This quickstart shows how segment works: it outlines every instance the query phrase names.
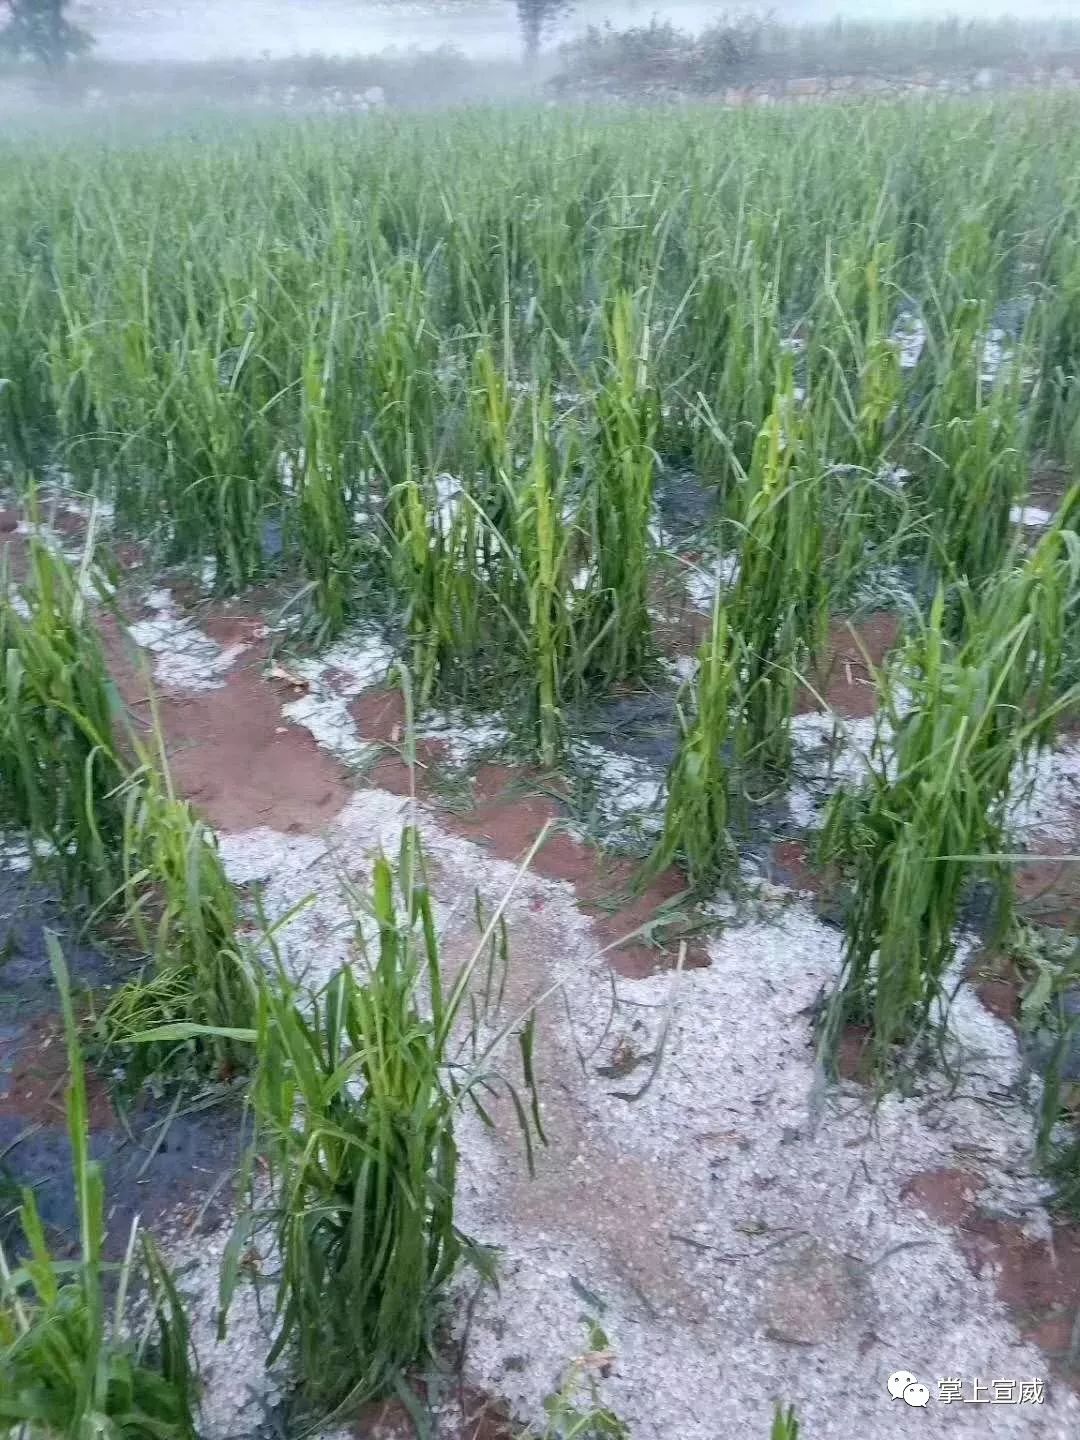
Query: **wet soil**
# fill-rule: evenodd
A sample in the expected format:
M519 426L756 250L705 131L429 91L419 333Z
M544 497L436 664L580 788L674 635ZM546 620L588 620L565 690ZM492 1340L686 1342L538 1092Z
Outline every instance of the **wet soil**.
M464 1386L450 1404L440 1407L438 1433L442 1440L512 1440L517 1433L503 1406L477 1391ZM392 1400L367 1405L350 1427L350 1432L360 1440L418 1440L418 1431L401 1401Z
M670 684L662 688L617 692L595 706L582 720L579 728L586 737L666 771L677 755L680 738L676 688Z
M554 827L532 866L538 874L572 884L616 970L635 977L673 963L680 933L678 918L666 914L687 888L683 876L673 868L638 890L638 861L616 858L559 828L568 815L547 778L525 768L485 765L471 778L471 803L466 809L441 805L441 771L446 749L438 740L418 739L415 772L411 775L402 750L405 727L404 702L399 692L377 685L350 702L349 710L363 738L386 747L361 781L400 795L411 793L441 809L448 829L486 846L502 859L521 861L545 823ZM268 642L257 639L216 688L177 694L158 688L158 707L176 786L220 830L229 834L262 826L293 834L320 832L344 806L356 780L305 731L282 720L281 707L296 695L286 679L263 678ZM116 624L104 625L110 668L132 713L146 712L147 686ZM200 626L221 643L250 642L252 620L204 610ZM674 712L670 699L654 696L657 714L670 713L671 725L662 741L643 741L635 753L655 755L660 742L674 754ZM690 941L686 964L705 964L705 950ZM628 724L633 700L615 700ZM626 939L645 927L649 937Z
M909 1179L901 1193L904 1200L929 1217L950 1227L955 1232L963 1255L974 1273L993 1277L999 1298L1012 1310L1022 1336L1038 1345L1050 1359L1058 1376L1080 1393L1080 1225L1055 1223L1050 1237L1033 1236L1017 1221L996 1216L981 1202L987 1184L979 1174L953 1169L923 1171Z
M284 721L280 706L295 696L285 682L262 678L269 643L256 640L216 688L180 694L155 685L158 709L177 792L194 802L213 826L230 833L267 825L290 834L318 832L345 804L351 791L343 768L319 746L309 732ZM105 615L101 624L110 669L123 699L137 720L149 713L147 680L115 620ZM210 614L203 627L223 644L251 636L253 623L249 617Z
M378 686L364 692L349 704L349 711L364 739L379 743L385 748L367 773L367 781L372 785L399 795L416 794L417 798L437 803L441 771L446 759L446 746L437 740L418 738L415 743L415 769L411 771L405 755L406 710L404 697L399 689Z
M45 939L46 928L60 937L80 1013L87 1013L90 992L100 993L130 975L132 963L112 958L76 937L57 896L23 872L0 870L0 950L7 957L0 965L0 1231L18 1253L18 1227L13 1214L19 1186L31 1185L53 1244L65 1254L77 1243L78 1231L66 1113L68 1074L66 1044ZM238 1109L226 1107L186 1111L148 1092L135 1096L121 1114L107 1079L86 1063L91 1156L103 1164L106 1188L107 1254L120 1257L136 1215L146 1224L195 1216L216 1188L229 1200L221 1176L231 1174L240 1156L241 1140Z
M1056 859L1020 864L1014 872L1018 911L1021 917L1031 923L1066 930L1075 929L1080 912L1080 862L1073 859ZM1063 846L1059 841L1038 848L1048 854L1060 854L1064 848L1076 853L1076 843Z
M159 690L160 711L177 786L221 831L241 831L264 825L291 833L317 833L342 809L357 782L305 732L281 720L281 704L294 697L286 681L263 678L268 649L253 616L210 605L200 618L200 627L224 645L242 642L251 646L218 688L180 695ZM41 930L61 915L54 898L22 876L0 873L0 944L11 956L0 967L0 1162L13 1183L34 1183L46 1222L70 1242L77 1233L63 1103L66 1064ZM488 764L472 777L470 806L443 810L446 827L511 862L522 860L544 825L553 827L532 865L539 874L571 884L615 970L637 978L671 962L685 915L657 927L667 907L677 910L686 882L673 868L636 893L637 862L612 857L566 832L566 803L550 778L519 768ZM139 1096L130 1114L119 1116L105 1080L90 1070L92 1153L106 1163L111 1252L119 1252L135 1212L149 1223L185 1211L192 1220L236 1163L240 1146L238 1116L224 1109L175 1113L151 1094ZM982 1177L958 1171L927 1172L907 1183L904 1201L955 1230L971 1270L994 1274L999 1294L1019 1318L1024 1331L1075 1379L1076 1306L1080 1291L1080 1226L1055 1225L1053 1246L981 1207ZM834 625L826 657L799 705L816 710L823 700L843 716L873 714L871 673L897 641L898 618L882 611L856 625L857 642L845 623ZM670 695L614 696L603 718L625 752L661 765L673 754L674 711ZM404 733L404 711L397 693L372 688L351 707L361 733L387 746L368 782L405 794L411 781L398 749ZM117 628L104 616L107 651L119 688L134 715L146 714L146 685ZM779 842L771 852L777 880L791 876L823 904L831 888L795 842ZM66 948L76 985L98 989L121 978L114 961L66 936ZM459 1440L503 1440L509 1433L503 1415L480 1395L463 1406ZM421 797L439 805L439 768L446 756L437 741L420 741L415 785ZM364 1415L353 1432L359 1435L408 1435L407 1420L391 1406ZM996 1014L1015 1019L1015 976L987 975L984 999ZM844 1036L841 1073L855 1077L862 1069L867 1036L853 1029ZM1080 889L1057 889L1051 914L1074 923ZM706 952L689 938L687 964L707 963ZM1018 880L1025 903L1035 902L1022 875ZM1032 867L1045 891L1047 867ZM625 938L641 927L649 937Z
M1068 490L1071 483L1071 476L1065 467L1047 463L1038 468L1031 477L1029 493L1026 503L1031 506L1043 509L1051 514L1055 513Z
M795 714L829 710L845 718L870 718L876 713L877 695L873 675L880 670L899 639L901 625L900 616L888 611L877 611L857 621L839 619L832 622L825 654L808 678L809 684L798 688L795 705Z
M702 479L695 470L673 463L664 466L655 477L654 496L662 530L678 544L702 544L714 537L716 526L721 513L719 487Z
M565 808L551 791L527 787L543 783L542 778L525 770L497 765L482 766L473 779L474 804L470 811L449 813L443 821L451 830L513 863L522 861L545 825L554 827L531 863L534 873L571 884L583 911L590 916L599 947L605 950L612 967L629 978L638 978L671 965L681 937L687 940L685 964L690 967L708 964L706 949L685 932L687 917L680 906L687 888L685 877L673 866L640 889L640 861L613 856L559 828ZM633 938L643 928L648 936Z

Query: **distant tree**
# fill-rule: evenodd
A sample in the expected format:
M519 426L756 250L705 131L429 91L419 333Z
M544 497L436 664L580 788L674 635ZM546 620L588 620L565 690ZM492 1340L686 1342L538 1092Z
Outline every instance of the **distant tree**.
M544 32L552 25L559 15L568 11L571 7L571 0L515 0L522 30L525 58L530 61L534 60L538 55Z
M70 22L65 15L70 0L0 0L0 17L7 13L6 23L0 30L0 53L39 62L51 69L58 69L71 58L87 51L92 42L87 32Z

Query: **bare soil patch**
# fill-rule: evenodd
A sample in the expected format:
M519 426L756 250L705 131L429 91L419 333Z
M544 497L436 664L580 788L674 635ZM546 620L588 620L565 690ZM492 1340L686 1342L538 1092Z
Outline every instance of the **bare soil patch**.
M256 642L219 688L179 694L156 687L158 711L167 743L170 764L178 792L195 803L214 826L229 833L267 825L293 834L317 832L345 803L350 792L344 769L318 745L308 732L283 720L276 682L262 678L266 642ZM102 624L110 670L126 703L136 716L148 715L147 684L116 624L105 616ZM248 617L209 618L221 636L251 635L254 622Z
M532 869L543 877L570 883L602 947L610 947L608 960L619 973L634 979L670 965L678 932L665 936L663 925L655 937L663 948L628 937L643 927L654 925L660 912L686 891L686 878L673 866L641 890L638 885L640 862L612 856L555 827L534 859ZM469 812L449 812L445 820L448 829L491 850L504 861L521 862L545 824L559 825L565 813L554 795L527 788L531 778L528 771L489 764L478 771L474 784L475 805ZM707 952L691 941L687 947L686 964L691 967L708 963Z
M899 639L901 624L900 617L891 612L880 610L857 622L837 619L831 623L828 645L820 663L808 678L809 685L799 687L795 705L795 714L829 710L845 718L871 718L877 711L877 693L872 672L880 670Z

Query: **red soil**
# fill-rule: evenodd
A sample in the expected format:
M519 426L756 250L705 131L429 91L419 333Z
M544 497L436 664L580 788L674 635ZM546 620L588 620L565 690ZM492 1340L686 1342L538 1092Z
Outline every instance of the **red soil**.
M477 1391L466 1387L458 1395L458 1415L440 1416L439 1435L448 1440L511 1440L515 1433L503 1407ZM415 1440L416 1430L401 1401L391 1400L366 1405L351 1428L359 1440Z
M809 685L799 687L796 697L795 714L828 709L846 718L864 718L873 716L877 708L877 695L872 670L879 670L896 644L900 633L900 617L890 611L874 612L857 624L843 620L833 621L824 656L808 678Z
M674 936L658 935L668 954L632 934L657 919L658 912L686 890L686 880L674 866L663 873L639 893L633 893L641 865L634 861L611 856L555 827L531 862L534 873L571 884L584 911L588 914L601 948L610 946L609 961L619 973L635 979L672 964L670 948ZM476 774L474 785L475 806L465 813L450 813L443 819L448 828L512 863L522 861L545 824L557 826L564 812L556 796L523 787L540 780L526 771L498 765L484 765ZM692 967L709 964L704 947L691 941L687 946L686 965Z
M68 1081L68 1057L62 1023L57 1015L44 1015L30 1022L19 1034L5 1058L5 1071L0 1073L0 1116L14 1116L52 1127L62 1127L66 1122L66 1093ZM108 1088L88 1065L85 1076L90 1130L110 1129L116 1122Z
M336 815L351 794L343 771L306 730L287 724L281 716L281 702L293 694L276 692L277 682L267 682L261 675L265 644L259 642L225 677L222 687L180 695L158 689L158 710L167 742L171 769L178 793L195 802L212 825L228 833L264 826L290 833L316 832ZM146 681L134 662L115 623L104 617L102 625L111 672L125 701L136 717L148 716Z

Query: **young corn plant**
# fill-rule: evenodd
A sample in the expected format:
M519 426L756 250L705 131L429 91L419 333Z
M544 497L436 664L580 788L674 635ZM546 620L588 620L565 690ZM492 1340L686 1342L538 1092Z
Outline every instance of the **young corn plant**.
M1070 462L1080 454L1080 258L1076 257L1074 247L1059 240L1049 257L1046 303L1036 315L1033 323L1040 379L1035 400L1037 430L1046 438L1047 447L1056 460ZM1063 234L1077 217L1074 209L1059 220Z
M946 638L944 597L939 591L922 631L908 643L898 669L912 687L914 704L904 715L899 714L888 682L882 699L893 735L888 767L883 755L859 791L837 793L830 805L821 844L824 857L846 861L852 874L852 896L848 910L843 975L826 1020L825 1047L830 1056L846 1022L871 1026L875 1061L885 1073L900 1045L909 1046L922 1036L936 1004L943 999L946 974L955 954L955 925L970 869L961 857L1000 850L1000 822L996 809L1008 780L1011 750L997 744L992 719L994 696L983 694L986 673L961 670Z
M849 258L834 280L827 273L822 294L825 305L820 320L813 320L810 366L816 382L812 387L813 438L824 461L856 466L876 475L902 431L903 380L898 349L890 335L885 275L893 268L892 246L877 246L867 261L864 255Z
M770 1440L799 1440L800 1426L793 1407L789 1406L786 1411L778 1404L772 1426Z
M567 562L568 538L564 517L566 471L551 440L550 402L543 398L534 407L532 455L517 509L516 533L526 591L527 612L524 625L519 631L526 647L527 673L533 678L535 702L529 709L535 714L538 754L542 765L552 767L561 753L563 738L563 700L573 680L574 618L568 602Z
M230 306L221 298L212 317L204 312L190 268L182 281L184 317L182 331L162 360L157 412L147 420L166 438L161 496L170 524L170 551L178 560L213 553L219 585L240 589L258 577L264 568L263 517L275 457L263 409L253 404L244 383L251 367L254 332L249 329L239 346L232 344Z
M27 582L16 587L4 561L0 568L0 803L4 822L26 833L46 851L50 865L69 891L99 904L113 895L118 884L123 822L123 771L113 730L117 704L99 640L90 618L87 598L95 582L92 530L76 571L37 533L30 538Z
M468 403L468 426L477 500L490 525L490 531L481 538L484 568L499 567L505 559L495 537L512 534L513 507L512 503L519 407L512 398L506 376L497 365L490 341L486 338L475 350L472 363L472 379Z
M1062 615L1074 608L1080 584L1080 546L1068 523L1080 507L1080 492L1075 487L1053 528L1019 567L992 580L966 618L964 640L951 640L943 590L939 591L923 626L910 638L884 682L883 727L865 784L857 791L840 791L831 802L822 839L822 853L847 865L852 881L841 982L826 1015L824 1046L829 1055L848 1021L871 1027L874 1064L883 1076L895 1071L898 1055L912 1055L946 998L947 977L956 953L956 924L974 860L985 860L998 884L999 928L1008 920L1010 893L1006 871L993 858L1003 853L1004 807L1030 753L1049 742L1057 718L1080 694L1076 687L1061 689ZM908 709L897 704L900 689L907 691Z
M46 848L49 865L79 898L90 903L94 919L123 920L155 965L155 980L123 986L111 1000L100 1022L107 1041L117 1042L129 1033L132 1006L138 1018L134 1028L146 1028L146 1008L167 1003L168 1019L183 1017L222 1027L250 1022L252 996L236 943L236 904L210 832L174 794L159 724L156 754L143 750L134 769L121 750L113 725L119 708L86 600L94 579L92 529L77 571L37 535L31 537L28 582L16 592L5 575L6 601L0 608L0 745L3 817ZM131 736L125 749L141 749Z
M825 563L823 515L823 479L803 445L802 422L796 407L789 372L758 439L749 473L744 477L740 521L743 533L738 578L730 605L729 621L732 645L737 654L740 763L785 772L790 764L790 730L797 676L823 645L828 625L828 579Z
M331 318L323 355L313 343L305 359L303 378L303 415L304 441L298 500L300 543L304 566L310 584L317 623L315 643L333 640L346 625L355 588L352 522L347 502L342 450L334 398L334 347L335 313Z
M781 366L780 327L777 277L768 270L768 241L759 224L751 222L751 234L740 251L731 257L732 275L719 280L714 274L715 261L711 256L702 294L689 323L697 362L692 372L702 409L723 419L724 433L711 424L694 425L692 451L696 468L726 489L750 465L756 439L766 421L775 396L776 378Z
M717 588L709 637L700 651L693 720L683 719L679 751L669 773L664 832L645 869L653 874L680 856L695 887L730 877L736 857L728 826L738 797L734 778L762 768L786 769L790 759L790 728L797 674L823 643L828 618L820 478L800 474L797 465L797 427L789 373L787 386L775 398L773 412L760 433L749 474L742 474L740 577L729 600Z
M999 574L987 581L980 595L979 620L983 634L1016 637L1016 660L1008 671L1006 699L1019 716L1023 715L1033 744L1042 748L1049 744L1078 677L1076 663L1076 619L1080 602L1080 484L1074 484L1065 496L1049 528L1029 555L1022 558L1015 552ZM972 645L978 645L978 626L973 627Z
M68 1130L80 1227L80 1251L74 1262L51 1253L32 1189L24 1189L20 1213L24 1254L13 1263L0 1246L0 1435L17 1440L80 1440L88 1436L123 1437L127 1440L196 1440L195 1411L197 1395L186 1316L174 1282L151 1239L133 1226L123 1262L116 1268L114 1297L109 1307L104 1282L111 1267L104 1262L104 1184L100 1165L90 1159L86 1084L66 965L55 936L47 932L46 938L63 1011L70 1073L67 1100ZM145 1284L149 1318L144 1324L129 1305L136 1276Z
M970 303L961 307L953 330L947 335L940 362L941 376L933 401L933 421L922 444L927 458L926 494L933 520L929 564L978 587L1002 564L1011 536L1010 510L1022 496L1027 481L1021 420L1021 367L1012 361L1008 373L989 389L982 377L985 318L981 305Z
M416 465L432 467L434 460L437 343L429 321L423 270L416 260L409 258L392 263L384 276L372 280L374 312L370 317L367 349L363 359L369 420L367 439L371 457L382 478L385 493L391 496L396 486L408 483Z
M235 893L226 875L213 833L174 792L159 731L159 764L149 754L125 786L124 828L122 837L123 875L119 896L126 921L143 952L152 958L148 972L124 984L111 996L95 1027L104 1050L123 1052L130 1084L149 1074L197 1064L211 1067L224 1080L247 1064L250 1052L226 1033L252 1024L256 998L250 964L238 937L238 916ZM183 1022L203 1027L203 1032L178 1044L133 1045L136 1035Z
M488 921L474 954L451 981L443 969L419 837L411 828L404 833L396 869L382 856L375 863L370 898L352 893L361 962L344 966L316 995L302 995L281 969L261 985L256 1027L231 1034L254 1045L258 1063L251 1099L257 1123L256 1150L266 1161L271 1197L242 1221L232 1253L239 1256L253 1227L270 1222L281 1258L277 1303L279 1329L268 1363L287 1350L296 1354L310 1407L337 1413L366 1399L396 1392L409 1403L408 1369L433 1348L432 1329L439 1297L463 1259L489 1273L488 1258L459 1231L454 1219L458 1155L454 1129L462 1108L471 1105L487 1124L487 1097L505 1087L522 1128L530 1160L533 1131L542 1138L533 1074L533 1023L530 1016L517 1031L528 1102L488 1064L493 1045L479 1045L478 1028L491 1018L485 1005L474 1011L473 977L499 934L502 906ZM236 1269L227 1267L222 1283L225 1308L235 1288Z
M604 317L605 358L597 378L596 412L597 422L596 467L590 490L593 551L599 575L593 604L594 664L607 682L639 678L651 656L651 622L648 605L651 517L659 401L649 373L649 318L640 316L633 295L620 289L606 307Z
M669 774L663 834L647 864L646 875L658 874L679 857L684 862L691 885L699 888L732 875L737 858L729 829L731 776L729 768L734 699L738 681L727 616L718 590L714 601L711 630L699 653L699 667L693 686L694 704L692 718L680 711L681 741Z

